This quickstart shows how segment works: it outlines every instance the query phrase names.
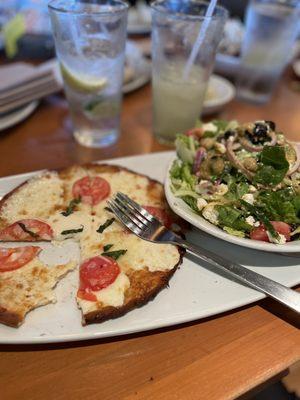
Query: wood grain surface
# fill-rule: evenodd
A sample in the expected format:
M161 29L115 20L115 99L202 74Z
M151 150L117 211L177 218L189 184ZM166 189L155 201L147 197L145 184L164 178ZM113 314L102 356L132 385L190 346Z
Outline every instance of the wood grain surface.
M65 400L69 399L76 400L86 399L120 400L148 399L155 400L224 400L237 398L283 371L300 359L299 318L292 312L270 300L265 301L211 318L167 329L112 339L63 344L28 346L0 345L0 400L7 400ZM121 138L116 145L102 150L83 148L74 141L65 100L61 94L45 99L34 114L23 123L0 134L0 175L4 176L44 168L57 168L72 164L136 154L142 154L169 149L155 142L151 133L151 87L147 86L124 98ZM281 82L273 99L269 104L260 107L235 101L228 105L218 117L223 118L233 118L243 121L258 119L271 119L293 140L300 140L300 93L289 89L293 76L288 72Z

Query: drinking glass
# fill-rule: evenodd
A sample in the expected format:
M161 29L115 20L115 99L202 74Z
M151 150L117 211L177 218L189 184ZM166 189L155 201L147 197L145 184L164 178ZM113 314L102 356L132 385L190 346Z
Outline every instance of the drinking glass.
M246 19L246 29L244 41L242 47L242 53L240 70L237 81L238 97L247 100L257 103L264 103L268 101L279 78L284 68L291 58L295 42L299 32L300 8L300 4L299 0L288 0L284 1L278 0L252 0L248 7Z
M114 143L119 136L120 124L120 111L122 96L122 87L126 36L127 14L128 5L120 0L112 0L106 1L96 0L90 3L79 0L54 0L49 3L49 8L57 56L59 61L64 82L64 87L73 122L75 139L82 145L90 147L103 147Z
M177 133L183 132L194 127L201 113L207 85L214 63L216 50L221 38L228 11L221 7L216 7L211 17L205 17L209 4L201 1L192 1L186 2L178 0L158 0L151 3L152 11L152 78L153 100L153 126L154 134L160 142L168 144L173 142ZM208 23L198 54L187 76L184 75L185 67L197 38L202 25Z

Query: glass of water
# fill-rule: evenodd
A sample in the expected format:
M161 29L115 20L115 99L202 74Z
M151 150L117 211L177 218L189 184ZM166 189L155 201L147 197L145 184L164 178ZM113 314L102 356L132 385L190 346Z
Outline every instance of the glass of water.
M247 100L259 103L267 102L270 98L273 90L284 68L291 58L295 42L299 33L300 19L300 4L299 0L252 0L247 11L245 36L242 48L241 65L237 81L238 97Z
M120 0L116 0L86 2L83 0L54 0L49 3L49 8L57 55L59 61L64 82L65 93L68 101L74 128L75 139L82 145L90 147L104 147L113 143L118 139L120 128L120 111L122 96L123 70L124 66L128 4Z
M223 29L227 16L227 11L221 7L216 7L211 17L205 17L208 7L208 3L198 1L164 0L156 0L151 4L152 10L152 78L153 100L153 124L154 134L160 142L168 144L173 143L177 133L183 132L194 127L201 113L208 80L214 63L216 50L222 36ZM203 24L207 25L202 42L194 63L186 77L185 67Z

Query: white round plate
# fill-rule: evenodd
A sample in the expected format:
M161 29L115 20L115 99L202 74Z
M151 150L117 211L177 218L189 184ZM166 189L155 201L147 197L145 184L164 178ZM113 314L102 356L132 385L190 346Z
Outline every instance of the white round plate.
M126 46L126 61L128 65L133 71L133 79L123 85L123 90L122 90L124 94L129 93L143 86L150 81L151 77L151 65L149 61L144 57L141 50L131 41L127 41Z
M1 117L0 118L0 131L2 131L15 125L20 122L24 120L31 114L32 114L38 105L39 101L35 101L30 103L23 107L6 114L5 116Z
M169 172L173 163L176 158L176 156L172 158L172 159L168 167L164 185L166 197L170 207L175 213L199 229L218 238L231 243L257 250L280 253L296 253L300 252L300 241L289 242L283 245L278 245L270 243L243 238L240 238L229 234L209 222L199 215L195 214L183 200L177 197L175 197L170 188L171 181L169 176Z
M208 86L208 90L212 92L212 97L208 99L204 100L204 105L202 115L206 115L218 112L228 103L234 98L236 93L235 88L228 80L222 77L216 75L212 75L209 80Z

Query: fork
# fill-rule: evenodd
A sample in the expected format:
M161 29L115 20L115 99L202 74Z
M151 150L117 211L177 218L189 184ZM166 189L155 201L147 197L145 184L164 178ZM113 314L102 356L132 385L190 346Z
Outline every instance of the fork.
M179 246L194 254L202 260L217 267L220 270L227 273L241 282L263 293L285 305L300 314L300 294L293 290L281 284L236 263L201 247L190 243L183 239L178 235L161 224L155 217L133 200L123 193L118 192L114 198L108 201L109 206L119 221L122 223L137 236L148 241L156 243L165 243Z

